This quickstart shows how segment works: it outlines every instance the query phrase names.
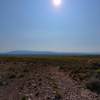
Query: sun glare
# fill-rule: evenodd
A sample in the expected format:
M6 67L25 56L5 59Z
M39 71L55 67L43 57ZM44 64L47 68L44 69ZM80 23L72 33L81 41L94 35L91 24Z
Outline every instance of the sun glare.
M61 0L53 0L53 4L56 8L57 7L61 5Z

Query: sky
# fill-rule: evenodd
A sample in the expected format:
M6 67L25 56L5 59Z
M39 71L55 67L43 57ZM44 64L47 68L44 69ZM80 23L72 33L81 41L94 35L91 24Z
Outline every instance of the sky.
M52 4L52 0L0 0L0 52L4 52L16 50L22 50L43 51L47 51L68 52L87 52L100 53L100 0L62 0L61 6L57 7L56 7Z

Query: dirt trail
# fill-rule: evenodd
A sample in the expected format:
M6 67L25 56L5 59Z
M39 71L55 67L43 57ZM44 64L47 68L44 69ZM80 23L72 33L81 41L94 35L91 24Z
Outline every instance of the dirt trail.
M0 93L0 100L97 100L96 96L97 95L87 90L80 88L80 86L67 75L63 74L65 73L61 71L56 67L54 66L50 66L48 65L44 66L40 64L41 65L32 65L30 69L30 70L24 78L20 79L16 79L12 81L12 83L7 86L3 88L1 88Z

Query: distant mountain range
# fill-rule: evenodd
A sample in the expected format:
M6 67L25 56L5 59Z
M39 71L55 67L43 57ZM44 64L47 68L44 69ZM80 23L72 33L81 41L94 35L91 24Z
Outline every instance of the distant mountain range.
M28 51L28 50L16 50L16 51L10 51L10 52L0 53L0 55L29 55L30 57L31 55L65 55L65 56L98 55L98 54L93 54L93 53L75 53L73 52L71 53L71 52L52 52L52 51ZM99 55L100 55L100 54Z
M17 51L13 51L2 53L0 53L0 54L4 55L2 54L7 55L53 55L58 53L54 52L44 51L31 51L23 50L19 50Z

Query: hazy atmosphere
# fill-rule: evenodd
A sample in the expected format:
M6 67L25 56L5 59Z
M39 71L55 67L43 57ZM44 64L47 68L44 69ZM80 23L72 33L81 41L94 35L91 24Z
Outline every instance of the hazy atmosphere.
M53 0L0 0L0 52L3 52L15 50L22 50L43 51L50 51L79 52L89 52L100 53L100 0L63 0L59 3L58 1L58 4L54 4Z
M0 0L0 100L100 100L100 0Z

